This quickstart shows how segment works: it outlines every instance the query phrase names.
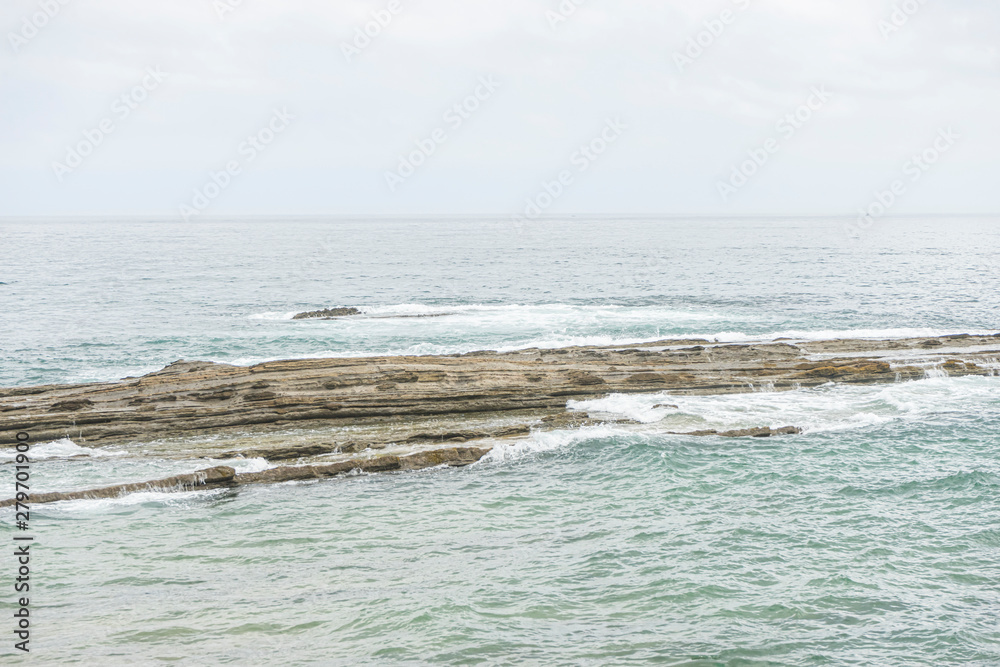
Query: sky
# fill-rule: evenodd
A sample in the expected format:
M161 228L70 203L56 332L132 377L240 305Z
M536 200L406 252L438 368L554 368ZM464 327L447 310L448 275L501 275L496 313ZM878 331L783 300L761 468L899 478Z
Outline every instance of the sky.
M997 214L1000 176L1000 5L994 0L484 0L178 0L141 4L119 0L5 0L0 19L0 216L155 216L191 220L218 216L317 215L491 215L523 217L605 214L643 214L676 216Z

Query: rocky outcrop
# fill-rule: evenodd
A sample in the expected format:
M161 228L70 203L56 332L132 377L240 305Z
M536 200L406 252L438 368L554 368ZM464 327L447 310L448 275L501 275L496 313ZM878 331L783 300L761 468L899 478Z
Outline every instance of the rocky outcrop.
M161 491L187 491L213 488L233 483L236 476L235 470L230 467L220 466L184 475L180 475L158 480L138 483L122 484L92 490L61 493L55 493L30 494L29 501L31 505L68 500L114 498L138 492ZM16 504L14 499L0 501L0 508Z
M33 444L68 437L86 446L129 443L129 450L160 458L219 459L242 457L302 463L242 475L225 466L149 482L122 484L94 490L31 495L31 503L82 498L104 498L148 490L188 490L335 477L353 471L373 473L470 464L481 459L499 440L526 436L533 430L572 428L599 423L583 412L567 411L567 401L590 399L617 393L661 393L668 396L787 390L835 383L858 384L897 382L933 376L998 375L1000 336L957 336L894 340L780 341L739 345L693 340L640 344L439 356L288 360L243 367L195 361L179 361L146 376L105 383L0 389L0 446L13 446L18 432L29 432ZM801 429L791 427L693 431L676 435L761 438L801 433ZM675 403L661 402L656 408L677 409Z
M159 491L176 492L235 487L247 485L325 479L353 472L380 473L395 471L411 471L440 466L461 467L477 462L490 452L490 448L447 448L414 453L403 456L392 455L342 461L326 464L278 467L260 472L236 474L234 468L222 466L211 468L186 475L180 475L164 479L138 483L122 484L92 490L61 493L30 494L29 501L32 505L68 500L114 498L137 492ZM14 505L16 500L0 500L0 508Z
M29 431L35 442L69 437L79 444L99 444L252 431L258 433L298 428L333 428L412 423L422 418L442 421L423 442L463 442L524 432L530 427L559 428L581 417L562 417L568 399L583 400L619 393L718 394L769 390L780 391L829 383L866 384L924 378L929 369L949 375L992 375L1000 354L1000 337L962 335L933 339L776 342L738 345L693 341L664 341L652 344L520 351L507 353L484 352L446 356L310 359L271 362L245 367L183 360L147 376L106 383L0 389L0 445L13 445L17 431ZM478 414L508 421L486 430L465 426ZM328 452L371 446L351 438L330 442ZM272 452L273 461L312 456L323 450ZM381 442L422 441L415 432ZM942 343L927 348L928 340Z
M306 312L296 314L292 319L296 320L320 318L323 319L335 318L362 314L359 309L351 307L345 307L343 308L337 308Z
M278 467L255 473L248 473L237 475L234 481L237 485L275 483L293 481L302 481L335 477L351 472L380 473L395 471L410 471L440 466L463 467L481 460L492 448L448 448L425 451L402 456L386 455L363 459L355 459L325 464Z

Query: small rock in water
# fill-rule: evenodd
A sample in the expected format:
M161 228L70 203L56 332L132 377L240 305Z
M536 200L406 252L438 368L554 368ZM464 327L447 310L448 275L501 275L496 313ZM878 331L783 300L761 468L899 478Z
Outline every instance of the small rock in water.
M776 429L772 429L768 427L764 427L724 431L718 431L714 429L708 430L702 430L684 433L670 432L670 434L679 435L685 435L702 437L709 436L716 436L732 438L745 437L768 437L782 435L802 434L802 428L791 426L787 426Z
M294 320L317 318L328 318L358 315L362 313L359 309L351 307L326 309L300 313L293 317Z

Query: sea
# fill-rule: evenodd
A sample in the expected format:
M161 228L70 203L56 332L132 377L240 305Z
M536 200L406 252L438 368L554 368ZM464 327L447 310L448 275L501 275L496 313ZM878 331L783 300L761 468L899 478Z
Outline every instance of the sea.
M78 665L666 665L686 667L1000 665L1000 376L957 378L929 368L925 379L872 386L824 386L780 393L759 386L726 396L614 395L567 403L570 410L639 421L539 433L506 443L470 467L193 493L154 493L41 505L31 508L30 655L16 651L13 547L0 560L0 663ZM942 217L882 219L864 230L842 218L743 218L569 217L519 223L505 218L427 216L403 218L232 218L193 222L135 219L0 220L0 387L97 382L143 375L180 359L247 365L274 359L446 354L697 338L723 342L924 336L1000 332L1000 218ZM205 460L150 457L139 442L100 446L69 435L54 442L32 442L32 492L65 491L161 477L211 466ZM699 438L666 434L681 427L720 429L788 425L802 427L802 435L765 439ZM333 320L293 320L294 313L329 307L358 307L362 316ZM13 451L0 451L0 498L14 496ZM0 538L13 545L15 512L0 509ZM228 462L242 471L269 467L261 458Z

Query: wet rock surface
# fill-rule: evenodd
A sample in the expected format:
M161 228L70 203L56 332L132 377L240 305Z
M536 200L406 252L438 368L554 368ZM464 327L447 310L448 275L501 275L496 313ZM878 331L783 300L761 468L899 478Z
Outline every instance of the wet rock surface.
M626 419L594 418L583 412L567 410L567 401L597 398L613 394L699 395L788 390L831 383L860 384L899 382L933 376L997 375L1000 336L957 335L933 339L794 341L732 345L700 340L672 341L634 345L475 353L443 356L288 360L243 367L199 361L179 361L146 376L105 383L0 389L0 446L13 447L18 431L29 431L34 443L69 438L81 446L127 445L135 456L184 460L264 459L269 462L294 462L258 472L236 473L233 467L218 466L187 475L66 493L31 494L32 504L86 498L112 498L143 491L182 491L329 478L353 472L377 473L474 464L505 439L526 437L535 430L570 429L607 423L638 424ZM676 432L672 434L697 437L758 438L801 434L799 427ZM662 402L655 408L678 409L675 403Z
M183 360L146 376L105 383L0 389L0 446L14 444L17 431L29 431L36 442L68 438L88 446L220 433L403 423L422 418L450 419L450 425L426 436L410 433L411 442L460 442L525 433L530 424L553 429L580 422L582 416L561 417L568 400L592 399L615 393L721 394L768 390L780 391L829 383L864 384L897 382L925 377L930 370L949 375L992 375L1000 352L1000 338L964 335L927 339L778 342L741 345L671 341L631 346L577 347L554 350L533 349L507 353L486 352L444 356L321 359L278 361L247 367ZM507 434L463 426L473 417L515 415ZM274 461L316 455L312 452L271 452ZM337 441L328 451L347 451L350 441ZM928 339L942 343L927 349Z
M236 487L252 484L263 484L324 479L354 472L379 473L398 471L411 471L440 466L460 467L470 465L482 459L492 448L445 448L399 456L391 455L360 459L354 459L325 464L277 467L259 472L237 474L232 467L219 466L184 475L144 482L124 484L82 491L30 494L29 502L34 505L69 500L117 498L133 493L154 491L171 492L194 491ZM0 501L0 508L15 505L14 499Z
M68 500L115 498L138 492L161 491L187 491L218 487L222 485L232 483L236 477L235 471L232 467L220 466L188 474L144 482L115 485L91 490L62 493L31 493L28 500L32 504L40 504ZM14 499L0 501L0 508L16 504Z

